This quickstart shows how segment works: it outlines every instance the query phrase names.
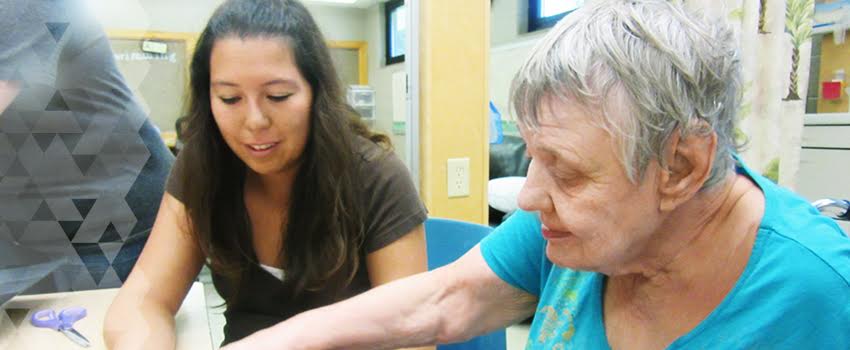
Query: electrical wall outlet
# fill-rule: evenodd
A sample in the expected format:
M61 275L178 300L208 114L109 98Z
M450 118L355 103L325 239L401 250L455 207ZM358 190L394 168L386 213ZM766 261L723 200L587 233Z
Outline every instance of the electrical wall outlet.
M448 196L449 198L460 197L466 197L470 195L469 178L470 180L469 167L470 162L469 158L451 158L447 160L447 182Z

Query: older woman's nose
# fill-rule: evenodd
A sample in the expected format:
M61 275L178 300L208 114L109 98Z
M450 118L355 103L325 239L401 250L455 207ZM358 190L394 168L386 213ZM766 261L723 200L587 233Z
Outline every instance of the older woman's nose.
M526 181L523 186L518 197L518 205L522 210L529 211L546 211L550 209L552 205L551 200L547 193L546 188L548 181L544 170L537 166L533 159L529 166Z

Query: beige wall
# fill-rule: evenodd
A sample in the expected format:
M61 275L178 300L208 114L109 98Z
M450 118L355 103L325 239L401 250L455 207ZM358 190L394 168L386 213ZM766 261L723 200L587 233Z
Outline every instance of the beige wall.
M512 120L512 112L508 110L509 100L509 92L511 81L523 62L527 59L531 49L548 30L541 30L527 34L527 0L501 0L494 1L491 11L492 19L491 24L491 44L489 56L490 61L489 84L490 98L502 114L503 120Z
M367 12L366 27L366 39L369 43L369 85L376 90L376 118L373 128L391 137L395 150L396 155L407 164L406 153L406 135L399 135L393 134L392 75L397 72L406 70L405 63L398 63L390 65L385 65L384 8L381 3L370 7Z
M200 0L184 1L162 0L85 0L97 18L105 28L112 29L137 30L148 30L170 32L192 32L197 33L201 31L215 8L223 2L223 0Z
M358 8L319 5L311 3L305 3L305 5L310 11L323 33L327 40L346 41L365 41L367 37L365 28L367 24L367 10Z
M162 0L85 0L97 19L108 29L147 30L167 32L185 32L198 33L202 31L207 21L214 11L225 0L198 0L184 1ZM365 40L366 14L366 9L328 6L311 3L304 4L310 10L328 40Z
M825 34L821 42L821 50L819 82L817 86L818 90L818 97L821 93L821 83L827 81L831 81L834 75L834 71L840 69L844 69L845 73L845 88L850 82L850 40L846 41L842 44L835 44L833 38L833 34ZM850 99L847 94L842 91L840 99L836 100L826 100L820 97L817 102L817 113L847 113Z
M421 194L432 216L445 217L483 224L487 224L488 134L487 105L488 91L489 14L489 1L426 0L421 2L420 74L421 134L420 146L422 175ZM470 197L447 198L447 158L470 157Z
M491 46L496 46L513 43L519 41L524 41L530 38L539 37L543 31L527 32L528 24L528 0L494 0L490 11L491 15Z

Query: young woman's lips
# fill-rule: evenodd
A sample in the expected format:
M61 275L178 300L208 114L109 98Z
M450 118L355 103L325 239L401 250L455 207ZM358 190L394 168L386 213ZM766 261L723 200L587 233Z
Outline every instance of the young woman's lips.
M256 143L246 144L246 147L251 154L255 156L260 157L270 154L279 144L279 142L269 142L265 143Z

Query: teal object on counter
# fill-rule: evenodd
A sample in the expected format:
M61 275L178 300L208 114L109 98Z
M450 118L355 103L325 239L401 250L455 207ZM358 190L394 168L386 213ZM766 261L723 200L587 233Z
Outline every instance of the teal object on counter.
M501 115L497 108L491 100L489 103L490 127L489 144L500 144L503 140L502 120Z

